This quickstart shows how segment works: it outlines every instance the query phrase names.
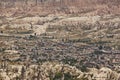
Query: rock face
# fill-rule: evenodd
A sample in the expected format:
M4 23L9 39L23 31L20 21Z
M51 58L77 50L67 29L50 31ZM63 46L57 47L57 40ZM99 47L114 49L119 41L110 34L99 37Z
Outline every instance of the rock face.
M108 68L102 68L98 70L93 70L93 69L88 71L86 74L86 72L82 72L78 69L75 67L69 65L63 64L56 62L46 62L41 65L31 65L27 66L19 65L11 65L7 66L8 71L1 71L0 73L0 77L1 75L0 79L5 80L9 80L13 79L11 80L22 79L26 80L28 79L32 80L36 79L41 80L69 80L67 79L74 80L94 80L92 79L97 80L119 80L120 77L118 73L115 72ZM13 72L14 70L14 74Z
M98 72L98 74L96 76L97 80L118 80L120 76L118 76L120 75L108 68L101 68Z

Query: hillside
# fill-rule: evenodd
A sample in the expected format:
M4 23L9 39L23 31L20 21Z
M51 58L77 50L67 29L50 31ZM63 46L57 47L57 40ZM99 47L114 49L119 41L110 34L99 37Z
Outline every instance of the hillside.
M120 4L119 0L0 0L0 80L120 80L120 8Z
M0 9L1 11L0 15L3 16L12 16L28 14L29 15L37 15L35 14L42 15L46 15L50 14L59 15L57 14L63 15L67 14L67 15L71 14L82 15L96 15L113 14L119 14L120 12L120 4L119 6L120 2L117 0L9 0L7 1L1 0L0 7L1 5Z

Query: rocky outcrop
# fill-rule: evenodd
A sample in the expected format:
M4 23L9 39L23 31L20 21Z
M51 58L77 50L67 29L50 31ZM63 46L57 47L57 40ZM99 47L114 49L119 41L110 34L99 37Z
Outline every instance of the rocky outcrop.
M1 71L0 75L1 75L0 79L1 78L4 80L11 80L9 79L15 80L20 78L21 79L26 79L24 80L28 79L32 80L36 79L41 80L54 80L58 79L63 80L69 79L74 80L94 80L92 79L99 80L119 80L120 77L118 73L108 68L102 68L98 70L96 69L89 69L88 72L82 72L78 69L75 67L69 65L56 62L46 62L41 65L31 65L27 66L21 65L17 66L19 65L11 65L7 66L7 71L5 72L6 71Z

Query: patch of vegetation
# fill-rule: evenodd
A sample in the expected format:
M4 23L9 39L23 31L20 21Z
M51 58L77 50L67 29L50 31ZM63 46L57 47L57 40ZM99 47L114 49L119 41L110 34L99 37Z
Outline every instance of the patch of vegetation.
M80 68L82 72L88 72L88 71L87 67L83 65L84 66L80 66L82 67Z
M27 31L22 31L16 33L18 34L30 34L34 32L31 30Z
M89 38L85 38L83 39L79 39L67 40L70 42L74 42L72 43L79 42L86 43L90 43L91 41L91 39Z
M58 72L60 73L56 73L54 78L52 79L55 80L63 80L61 79L66 80L78 80L74 75L73 77L70 73L66 73Z
M56 73L54 78L52 79L55 80L62 80L60 79L64 76L63 75L61 72L57 72L59 73Z
M74 66L77 62L77 60L73 58L66 58L62 60L65 64L70 64L68 65Z

